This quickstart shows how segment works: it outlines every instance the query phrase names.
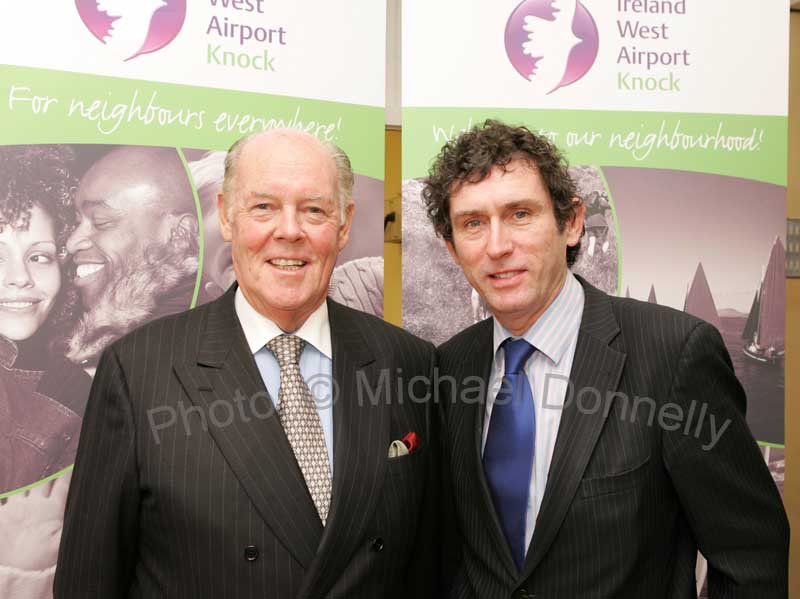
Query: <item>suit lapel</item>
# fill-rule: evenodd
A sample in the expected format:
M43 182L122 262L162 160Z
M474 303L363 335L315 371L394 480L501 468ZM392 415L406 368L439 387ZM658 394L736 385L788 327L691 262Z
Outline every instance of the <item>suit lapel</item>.
M341 575L354 552L363 541L366 527L371 520L382 486L388 453L390 413L392 396L386 394L389 390L389 365L376 361L379 352L370 345L368 332L357 312L328 300L333 358L334 398L334 472L330 513L316 557L308 571L299 596L312 597L324 595Z
M234 308L235 284L224 296L208 305L204 331L196 362L176 366L175 370L192 402L207 416L208 429L240 483L262 517L283 545L306 569L311 564L319 546L323 527L285 434L249 349ZM209 416L224 413L236 415L230 423ZM228 404L223 411L220 402Z
M464 431L467 436L457 442L459 447L466 448L464 476L471 477L474 482L474 492L477 499L478 521L484 521L488 527L495 542L496 554L502 563L505 571L498 575L511 580L516 579L517 569L511 551L504 534L491 495L486 478L482 460L482 441L488 388L493 362L493 319L490 318L480 323L472 339L474 344L462 353L470 357L463 362L463 370L455 377L460 384L471 388L470 381L480 380L482 383L479 401L463 402L465 422L460 426L456 425L456 430Z
M578 277L584 288L585 302L570 379L571 387L567 394L552 458L545 492L536 523L533 537L519 579L520 583L529 577L549 549L566 515L596 444L610 408L601 403L605 409L583 412L577 408L577 398L583 389L597 390L602 398L608 397L608 392L616 390L625 361L626 355L609 347L609 343L620 331L608 297Z

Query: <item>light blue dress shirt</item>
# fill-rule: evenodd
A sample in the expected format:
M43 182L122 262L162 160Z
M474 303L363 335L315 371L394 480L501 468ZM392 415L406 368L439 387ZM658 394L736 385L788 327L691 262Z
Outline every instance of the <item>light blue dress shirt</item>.
M569 270L561 291L552 303L530 328L521 336L537 349L524 367L533 395L535 415L536 440L526 520L525 543L529 548L543 498L567 390L567 381L571 372L585 300L582 286ZM501 383L504 370L504 352L499 350L504 340L514 336L494 318L493 344L495 355L487 396L482 445L482 451L485 446L488 428L495 399Z
M331 472L333 476L333 414L332 355L327 303L323 302L293 334L307 342L300 356L299 364L302 375L314 396L324 435ZM239 288L235 296L235 309L265 386L276 409L280 407L280 366L274 355L265 346L270 340L284 333L276 324L255 310L249 303Z

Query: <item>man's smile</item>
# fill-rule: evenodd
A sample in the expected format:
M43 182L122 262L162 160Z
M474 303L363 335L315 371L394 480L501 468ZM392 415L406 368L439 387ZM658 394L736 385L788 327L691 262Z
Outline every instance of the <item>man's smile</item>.
M268 263L282 271L295 271L299 270L307 264L307 262L299 259L285 258L275 258L268 260Z
M105 263L86 263L82 264L79 264L76 269L76 273L77 279L82 279L91 275L101 270L105 267Z

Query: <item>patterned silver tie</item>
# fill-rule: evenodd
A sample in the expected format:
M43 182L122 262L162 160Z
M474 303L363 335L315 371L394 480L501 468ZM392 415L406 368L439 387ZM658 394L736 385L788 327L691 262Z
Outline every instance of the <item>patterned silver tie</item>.
M323 429L313 396L300 371L299 362L300 355L306 342L297 336L283 334L269 341L266 346L276 357L280 366L279 417L320 517L324 527L330 504L332 486L329 462Z

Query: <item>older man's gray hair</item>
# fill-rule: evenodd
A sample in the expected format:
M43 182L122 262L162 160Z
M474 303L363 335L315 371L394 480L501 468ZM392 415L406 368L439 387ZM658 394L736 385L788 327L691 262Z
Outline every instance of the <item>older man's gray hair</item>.
M238 160L244 147L253 139L259 136L271 134L279 134L292 135L302 138L315 140L328 150L334 163L337 175L337 182L336 199L339 210L340 220L345 221L347 207L353 200L352 192L354 183L354 176L349 158L345 152L335 144L320 140L304 132L292 129L275 129L270 131L253 133L241 138L232 144L226 156L222 191L224 199L224 203L229 219L233 218L231 200L235 195L235 182Z

